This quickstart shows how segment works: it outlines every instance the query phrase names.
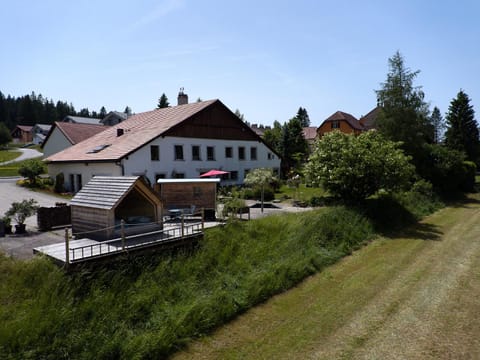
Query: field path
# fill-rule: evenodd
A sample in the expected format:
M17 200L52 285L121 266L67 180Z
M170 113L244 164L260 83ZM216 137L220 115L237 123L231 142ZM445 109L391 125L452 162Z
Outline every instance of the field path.
M249 311L209 336L195 342L184 352L176 354L175 359L346 359L480 359L480 204L472 198L470 202L441 210L398 238L376 240L366 247L319 274L311 277L295 288Z

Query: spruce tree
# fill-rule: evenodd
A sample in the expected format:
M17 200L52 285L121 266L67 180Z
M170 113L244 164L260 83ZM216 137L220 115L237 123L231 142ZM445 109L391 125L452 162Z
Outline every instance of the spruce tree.
M102 106L99 113L99 117L102 119L107 115L107 111L105 107L103 106Z
M397 51L392 58L389 59L389 72L387 75L387 80L382 84L382 88L376 91L378 104L381 109L379 116L376 123L378 129L388 140L399 141L403 143L402 147L406 154L413 156L413 162L417 165L421 164L425 155L424 145L431 140L431 128L428 123L428 105L424 100L424 94L420 87L413 86L413 83L420 71L412 71L405 66L403 56Z
M480 146L478 125L475 119L475 115L473 107L467 94L462 90L460 90L456 97L451 101L448 112L446 116L447 126L447 130L445 136L445 143L449 148L465 152L468 160L473 161L478 164Z
M437 144L441 142L443 137L443 133L445 128L445 123L443 118L438 107L434 107L434 108L430 117L430 124L432 128L433 134L432 133L433 139L433 143Z
M303 128L304 127L309 127L310 125L310 121L308 113L306 109L301 107L300 106L295 117L299 120Z
M166 96L164 92L159 99L159 101L157 107L158 108L165 108L169 106L169 104L167 96Z

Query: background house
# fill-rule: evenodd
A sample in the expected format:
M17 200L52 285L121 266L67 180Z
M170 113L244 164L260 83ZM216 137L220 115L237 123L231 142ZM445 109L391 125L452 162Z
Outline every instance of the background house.
M100 122L104 125L111 126L116 125L121 122L127 119L128 118L128 114L123 112L114 111L110 111Z
M69 190L76 192L95 175L118 176L144 176L153 185L159 178L197 178L203 173L211 169L221 169L229 172L229 177L222 180L222 184L242 184L245 176L249 170L257 168L271 168L277 175L280 170L280 158L262 139L219 100L213 100L191 103L185 102L186 93L180 99L185 104L132 115L126 120L75 145L47 158L49 174L54 177L61 172L65 175L65 185Z
M62 121L64 122L73 123L93 124L101 124L101 120L103 119L93 118L83 117L67 115Z
M376 127L376 121L378 117L381 110L382 109L378 106L372 110L364 116L361 117L359 121L362 126L367 130L375 129Z
M43 144L44 141L52 126L53 125L45 124L35 124L32 128L31 133L32 131L32 142L35 144L39 145Z
M303 135L305 139L306 140L310 151L312 151L314 144L318 137L317 128L318 127L304 127L303 130Z
M337 130L345 133L349 133L358 134L365 130L361 123L352 115L341 111L337 111L325 120L323 122L317 130L318 136L320 137L324 135L325 133Z
M12 131L11 134L14 143L28 143L32 142L33 137L32 134L32 126L17 125Z
M73 123L65 122L55 122L46 137L42 145L44 157L46 157L63 150L107 129L108 127L96 124Z

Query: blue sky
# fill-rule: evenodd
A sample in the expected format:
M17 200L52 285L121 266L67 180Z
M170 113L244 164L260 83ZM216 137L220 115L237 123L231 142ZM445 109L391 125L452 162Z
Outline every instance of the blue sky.
M388 59L398 50L403 54L408 68L421 71L414 84L422 86L428 102L445 113L451 100L461 88L469 95L476 111L480 114L480 24L478 17L480 6L476 1L412 1L347 1L299 0L295 1L139 0L62 1L58 0L17 0L2 2L0 74L0 90L6 95L21 96L34 91L52 99L72 102L78 111L84 107L98 111L102 105L109 110L122 110L128 105L136 113L154 109L161 94L165 93L173 106L180 87L184 87L191 101L218 98L232 110L239 109L249 122L270 125L275 120L283 122L294 116L299 106L306 107L313 126L318 126L327 117L339 109L360 118L376 105L375 89L379 89L388 72Z

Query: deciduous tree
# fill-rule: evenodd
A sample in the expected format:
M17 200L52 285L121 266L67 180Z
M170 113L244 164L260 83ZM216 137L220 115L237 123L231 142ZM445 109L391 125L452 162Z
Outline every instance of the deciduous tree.
M321 185L335 196L339 197L349 202L359 202L383 189L388 192L407 186L414 173L414 167L410 163L410 157L405 155L403 151L399 148L399 144L385 139L380 133L372 131L366 132L356 136L335 131L326 134L317 142L305 168L305 173L310 182L317 186Z
M264 193L265 187L276 180L271 169L262 168L258 168L249 172L244 180L245 185L255 187L261 187L261 212L265 211L264 210Z

